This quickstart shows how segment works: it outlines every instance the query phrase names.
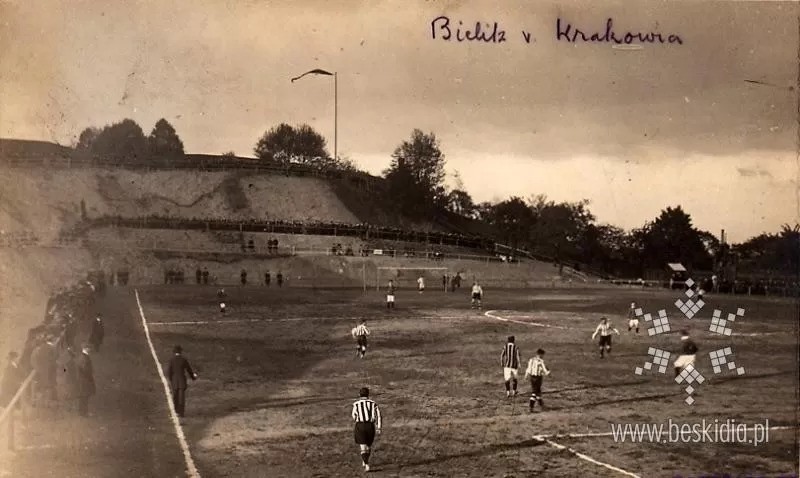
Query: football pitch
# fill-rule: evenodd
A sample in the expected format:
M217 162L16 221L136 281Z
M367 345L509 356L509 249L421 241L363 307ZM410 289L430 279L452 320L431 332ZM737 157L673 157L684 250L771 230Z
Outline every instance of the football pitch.
M718 473L776 476L798 472L798 310L795 301L711 295L699 315L689 321L673 305L680 292L609 289L487 290L482 311L470 310L467 288L456 292L399 290L396 310L386 310L382 292L345 289L289 289L241 287L226 288L228 313L220 315L215 288L198 286L144 287L137 292L160 362L165 363L174 344L181 344L200 377L188 390L187 417L181 421L191 454L202 476L282 476L325 477L362 475L349 412L361 386L368 386L384 417L383 433L376 439L370 476L449 477L697 476ZM700 348L696 365L706 381L694 385L694 404L687 405L685 386L675 383L671 360L663 374L654 369L638 375L633 371L647 361L650 346L675 352L680 346L679 333L650 336L644 320L638 335L627 330L626 314L632 300L650 314L666 309L674 332L687 327ZM739 437L683 435L634 443L613 436L612 426L647 424L670 424L695 426L703 422L723 424L729 419L746 428ZM524 366L539 347L546 351L545 360L552 374L544 380L544 410L528 411L529 384L523 380ZM522 356L518 397L506 398L499 356L508 336L514 334ZM601 360L593 332L601 316L607 316L622 335L613 337L612 355ZM721 309L723 318L741 307L746 312L733 323L730 337L708 332L713 309ZM364 317L371 332L366 359L358 359L350 330ZM743 376L725 367L715 375L708 352L731 346L731 360L744 369ZM768 419L769 434L753 444L754 426L764 425Z

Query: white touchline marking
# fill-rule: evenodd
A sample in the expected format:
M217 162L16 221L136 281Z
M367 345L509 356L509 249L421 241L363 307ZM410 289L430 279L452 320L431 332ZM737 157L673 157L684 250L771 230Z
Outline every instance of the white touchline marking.
M522 321L505 318L496 315L494 310L490 310L485 313L485 316L498 320L526 325L533 326L543 327L548 328L553 328L565 330L574 330L573 328L539 323Z
M316 320L337 320L356 321L360 317L346 316L333 316L329 317L294 317L290 318L238 319L209 320L193 321L171 321L147 322L149 326L158 325L162 326L179 325L200 325L231 324L235 323L280 322L307 321ZM461 319L461 316L411 316L407 318L422 320L420 319ZM369 317L374 321L379 321L384 318L379 318Z
M200 478L200 475L196 467L191 455L183 430L177 417L171 397L171 392L150 336L148 324L139 298L138 289L135 289L135 296L147 342L153 359L164 389L165 396L173 425L181 448L183 453L187 468L187 475L191 478Z
M631 472L597 460L587 455L581 453L571 448L559 444L548 439L543 436L538 435L533 437L534 439L545 442L554 447L560 450L565 450L583 460L601 466L605 468L633 478L641 478L640 476Z

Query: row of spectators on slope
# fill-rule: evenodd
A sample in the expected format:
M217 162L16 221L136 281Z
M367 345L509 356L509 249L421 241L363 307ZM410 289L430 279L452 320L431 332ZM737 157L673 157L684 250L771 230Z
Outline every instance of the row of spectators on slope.
M413 231L409 229L374 225L366 223L352 224L337 222L307 221L214 219L206 218L179 218L159 216L151 216L136 218L124 218L120 216L104 216L84 221L84 226L102 227L107 226L153 229L224 230L233 231L318 235L346 236L359 237L365 239L381 239L460 246L471 248L478 248L490 251L494 250L494 242L485 238L447 232Z
M96 393L91 355L99 350L104 338L104 325L100 316L93 313L97 296L104 292L104 284L85 281L75 286L59 291L49 299L44 320L40 325L30 329L21 354L14 351L9 352L0 388L0 406L6 408L31 372L35 372L31 387L25 392L35 407L54 407L61 403L67 408L86 417L90 397ZM59 394L58 379L59 369L65 374L63 381L67 392ZM78 342L79 336L83 336L86 340Z

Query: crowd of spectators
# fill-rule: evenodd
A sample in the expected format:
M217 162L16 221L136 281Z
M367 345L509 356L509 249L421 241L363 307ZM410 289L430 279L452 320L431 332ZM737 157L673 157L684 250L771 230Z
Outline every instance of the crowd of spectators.
M82 415L88 415L89 398L95 394L95 387L91 356L99 350L104 338L104 327L100 315L94 313L96 298L105 292L105 280L85 280L72 287L63 289L52 295L48 301L44 319L41 324L29 330L26 341L20 354L15 351L9 352L0 388L0 406L6 409L29 375L34 372L31 386L24 392L35 407L55 407L60 404L71 411L76 411ZM65 393L59 393L58 382L59 371L64 373ZM83 340L79 341L79 336L83 336Z
M415 231L407 229L373 225L365 223L351 224L336 222L306 221L218 219L206 218L178 218L162 216L151 216L136 218L126 218L119 216L104 216L85 220L83 227L104 227L108 226L147 229L170 229L185 230L259 232L276 234L317 235L355 237L365 240L390 240L456 246L487 251L494 251L494 242L485 238L447 232L429 231Z

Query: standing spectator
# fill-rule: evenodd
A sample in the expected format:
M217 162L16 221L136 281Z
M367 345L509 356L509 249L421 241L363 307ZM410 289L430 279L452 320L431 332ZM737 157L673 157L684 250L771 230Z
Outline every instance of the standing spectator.
M89 342L94 351L99 352L100 347L104 339L104 325L101 316L98 314L93 322L91 331L90 333Z
M90 356L90 350L88 346L83 346L81 354L77 361L78 407L79 415L84 417L88 416L89 402L90 398L96 393L93 368L92 362Z
M202 273L202 280L204 285L207 285L209 282L209 272L207 268L205 266Z
M276 277L277 281L278 287L282 287L283 283L283 276L282 272L279 271Z
M444 274L442 278L442 284L444 293L445 292L447 291L447 286L448 278L446 274Z
M196 282L198 285L201 284L202 280L202 272L200 268L199 267L196 271Z
M75 340L77 335L78 323L76 319L71 314L67 314L66 320L67 322L65 330L62 344L66 350L75 346Z
M10 351L7 358L8 362L5 369L0 387L0 404L3 408L7 407L10 402L16 393L22 381L22 371L19 365L17 352Z
M271 275L269 271L268 270L265 274L264 278L265 284L268 288L270 286L271 280Z
M68 401L68 409L73 409L75 400L79 397L80 393L79 372L74 350L71 348L67 348L67 361L64 366L66 389L65 399Z
M49 338L45 342L41 344L34 350L32 358L34 366L36 371L35 382L36 395L38 400L47 401L57 401L57 395L56 385L57 375L57 353L55 341Z
M247 272L244 270L242 270L240 274L240 278L242 286L245 286L247 283Z
M173 348L174 355L169 363L167 374L170 381L173 398L173 402L175 410L178 416L183 417L185 413L186 390L188 385L187 380L187 374L193 380L197 380L197 375L191 367L188 361L182 354L182 347L178 345Z

